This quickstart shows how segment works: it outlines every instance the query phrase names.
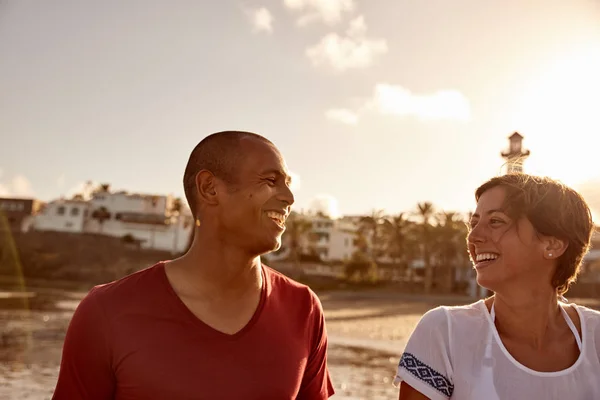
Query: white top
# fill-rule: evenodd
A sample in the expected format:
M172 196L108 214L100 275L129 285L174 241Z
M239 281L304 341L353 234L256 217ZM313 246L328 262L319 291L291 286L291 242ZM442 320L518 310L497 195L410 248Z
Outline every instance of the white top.
M581 338L564 308L563 315L574 333L581 351L578 359L571 367L557 372L538 372L521 364L511 356L502 343L494 323L494 307L489 313L483 299L470 305L457 307L440 306L429 311L421 318L409 340L400 360L394 384L398 387L402 380L432 400L452 399L471 400L487 400L554 399L583 400L600 399L600 312L578 305L574 305L581 322Z

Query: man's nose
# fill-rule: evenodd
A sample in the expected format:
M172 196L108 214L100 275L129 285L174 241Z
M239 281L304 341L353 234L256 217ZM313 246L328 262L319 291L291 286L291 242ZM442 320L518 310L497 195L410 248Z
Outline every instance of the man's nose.
M277 197L280 200L284 202L289 206L290 206L295 202L295 198L293 193L288 185L283 185Z

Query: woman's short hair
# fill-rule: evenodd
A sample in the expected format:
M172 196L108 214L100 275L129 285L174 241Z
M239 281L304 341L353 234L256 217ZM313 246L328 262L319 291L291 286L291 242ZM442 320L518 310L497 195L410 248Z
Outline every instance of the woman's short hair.
M590 210L586 202L578 192L558 181L547 177L534 176L522 173L513 173L495 177L481 185L475 192L476 202L488 190L501 185L506 191L504 210L511 218L516 219L524 217L529 220L538 234L553 237L567 242L567 249L558 259L558 264L551 283L560 295L564 294L575 280L580 271L583 258L589 249L594 227Z

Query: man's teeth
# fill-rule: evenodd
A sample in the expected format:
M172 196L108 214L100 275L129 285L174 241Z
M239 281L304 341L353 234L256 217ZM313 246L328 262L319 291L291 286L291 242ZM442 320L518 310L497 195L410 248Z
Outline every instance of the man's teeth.
M481 253L483 254L479 254L476 256L476 260L477 262L481 261L494 260L498 258L498 256L497 254L489 253Z
M267 216L274 220L278 225L284 225L285 221L285 219L283 215L277 212L271 211L269 212L267 212Z

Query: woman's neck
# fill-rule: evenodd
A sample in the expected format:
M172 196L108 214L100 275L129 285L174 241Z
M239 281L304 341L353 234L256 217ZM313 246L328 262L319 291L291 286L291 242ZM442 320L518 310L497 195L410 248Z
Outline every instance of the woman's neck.
M498 331L502 336L527 344L536 349L541 349L554 334L561 331L564 323L561 313L557 293L553 290L532 290L520 295L516 293L506 296L499 294L490 299L490 307L493 302L496 317L495 322Z

